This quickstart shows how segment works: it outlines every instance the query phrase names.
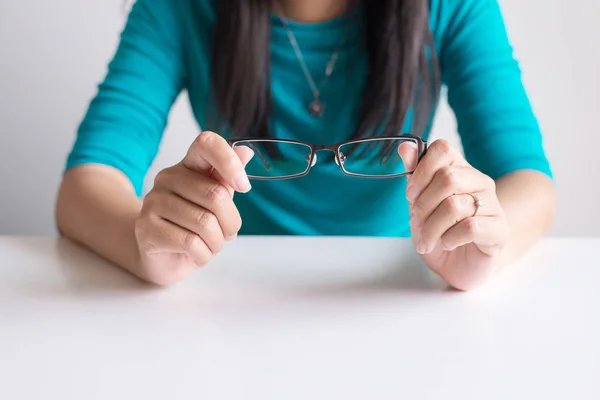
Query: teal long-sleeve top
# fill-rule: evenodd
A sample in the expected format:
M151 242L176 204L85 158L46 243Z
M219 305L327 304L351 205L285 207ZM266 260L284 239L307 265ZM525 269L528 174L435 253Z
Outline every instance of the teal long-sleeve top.
M182 91L187 91L194 115L201 130L210 130L211 89L209 83L212 35L216 17L213 0L138 0L131 10L117 50L80 126L66 168L89 163L108 165L122 171L131 181L138 195L142 196L144 178L158 151L172 105ZM466 159L476 168L495 179L517 170L535 170L551 176L539 126L522 82L520 69L507 34L501 10L496 0L431 0L430 24L439 61L443 86L447 88L448 102L456 116L460 136ZM246 194L237 194L234 200L244 220L240 234L410 236L405 179L363 179L344 175L335 163L318 163L306 177L281 181L254 181L252 190ZM360 37L350 33L340 18L321 23L290 23L310 70L321 74L333 51L343 43L336 69L345 73L333 74L321 89L321 97L328 110L322 118L312 116L306 106L313 96L283 25L273 17L271 31L271 78L274 113L277 119L272 133L276 137L320 144L339 143L349 138L354 130L355 116L367 78L367 63L355 62ZM200 6L201 14L191 12L194 1Z

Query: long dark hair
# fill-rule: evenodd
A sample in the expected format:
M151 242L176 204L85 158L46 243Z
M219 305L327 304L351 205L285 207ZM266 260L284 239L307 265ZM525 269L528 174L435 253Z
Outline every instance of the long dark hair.
M391 134L400 134L409 109L413 107L413 119L411 133L421 135L428 127L439 90L439 76L437 60L429 25L429 0L367 0L363 4L366 20L366 40L369 62L369 71L360 113L361 117L354 133L353 138L372 136L375 131ZM270 66L270 51L271 11L276 0L216 0L217 20L214 33L211 67L211 82L219 118L226 122L233 135L244 135L251 134L256 137L270 137L268 121L271 111Z

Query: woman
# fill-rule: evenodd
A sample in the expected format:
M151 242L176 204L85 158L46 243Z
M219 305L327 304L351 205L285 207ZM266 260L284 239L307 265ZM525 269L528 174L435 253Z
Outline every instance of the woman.
M484 283L496 270L517 258L548 230L554 214L554 189L540 131L523 86L496 0L385 0L357 2L337 0L138 0L134 5L106 77L81 124L58 197L57 216L59 231L151 283L167 285L183 279L221 250L225 241L234 239L237 234L411 236L426 265L457 289L468 290ZM182 89L188 92L193 112L203 132L192 143L181 162L160 172L148 194L140 201L144 177L157 152L171 106ZM449 103L456 115L465 155L444 141L431 142L426 152L420 139L428 136L441 84L447 86ZM330 146L356 139L384 137L400 139L376 150L377 141L363 148ZM306 152L284 150L295 143L253 142L246 139L292 139ZM369 168L394 166L403 166L392 171L393 178L374 177ZM400 164L390 160L396 155L403 157Z

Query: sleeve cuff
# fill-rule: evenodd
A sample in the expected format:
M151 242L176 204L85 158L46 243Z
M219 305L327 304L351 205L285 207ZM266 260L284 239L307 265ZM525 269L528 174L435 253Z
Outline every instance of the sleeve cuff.
M126 134L111 132L88 131L79 135L71 152L68 157L66 165L65 172L77 166L88 164L99 164L112 167L122 172L128 177L134 188L137 196L141 197L143 193L144 179L151 162L150 156L153 152L141 146L139 141L135 140Z

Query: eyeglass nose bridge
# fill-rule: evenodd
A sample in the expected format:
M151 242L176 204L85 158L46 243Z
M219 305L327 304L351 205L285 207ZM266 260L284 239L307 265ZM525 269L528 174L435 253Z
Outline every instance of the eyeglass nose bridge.
M320 151L329 151L334 153L334 158L336 165L341 166L340 162L343 164L346 159L346 157L342 152L338 151L338 145L328 146L322 145L320 146L314 146L312 154L307 157L307 162L311 163L310 168L314 167L316 164L318 159L317 154ZM312 162L308 159L312 156Z

